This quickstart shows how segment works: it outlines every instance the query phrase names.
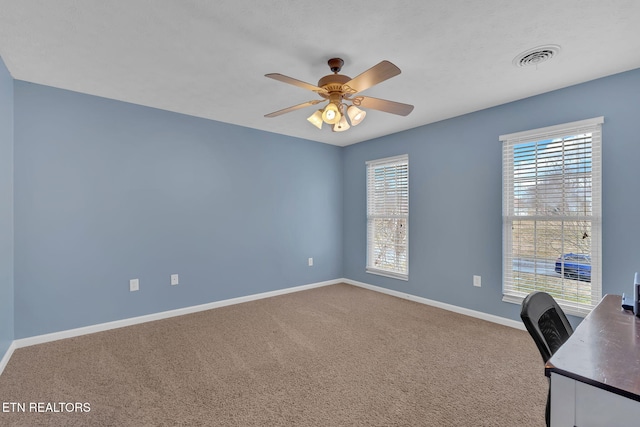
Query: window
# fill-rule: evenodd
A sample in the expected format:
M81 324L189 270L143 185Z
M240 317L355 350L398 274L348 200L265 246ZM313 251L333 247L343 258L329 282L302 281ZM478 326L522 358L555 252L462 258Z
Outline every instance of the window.
M601 125L604 121L603 117L501 136L503 150L503 301L518 303L531 291L545 291L552 295L567 313L580 316L585 315L601 300Z
M367 259L366 272L373 273L400 279L408 280L408 215L409 211L408 198L408 155L404 155L396 157L383 159L367 162Z

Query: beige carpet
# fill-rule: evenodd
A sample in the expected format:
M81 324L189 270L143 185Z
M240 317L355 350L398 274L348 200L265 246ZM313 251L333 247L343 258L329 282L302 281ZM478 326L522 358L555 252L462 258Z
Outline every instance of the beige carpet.
M528 333L345 284L340 284L25 348L17 349L0 378L0 397L3 407L17 412L0 412L0 425L131 426L191 425L218 426L544 426L544 409L548 384L538 352ZM25 413L17 406L6 405L11 402L24 404Z

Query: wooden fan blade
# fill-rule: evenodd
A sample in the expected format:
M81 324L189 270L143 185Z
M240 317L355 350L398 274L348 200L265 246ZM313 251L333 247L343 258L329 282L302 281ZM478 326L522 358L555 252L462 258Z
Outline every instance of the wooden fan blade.
M312 91L320 93L328 93L325 89L287 76L277 73L271 73L264 76L270 78L271 78L276 80L306 89Z
M384 81L401 73L401 70L391 62L385 60L367 70L349 81L343 85L343 90L348 93L356 93L364 90Z
M354 105L385 112L399 115L406 116L414 109L413 105L406 104L377 98L360 96L354 99Z
M300 104L296 105L280 110L270 113L265 115L265 117L274 117L293 111L313 105L315 105L323 101L324 100L313 100Z

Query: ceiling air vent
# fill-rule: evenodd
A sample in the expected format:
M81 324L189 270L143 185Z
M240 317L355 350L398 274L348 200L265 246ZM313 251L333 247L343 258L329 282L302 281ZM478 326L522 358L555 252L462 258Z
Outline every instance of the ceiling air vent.
M560 50L560 46L556 45L545 45L530 49L516 56L513 61L513 65L520 67L536 66L539 64L550 60L558 54Z

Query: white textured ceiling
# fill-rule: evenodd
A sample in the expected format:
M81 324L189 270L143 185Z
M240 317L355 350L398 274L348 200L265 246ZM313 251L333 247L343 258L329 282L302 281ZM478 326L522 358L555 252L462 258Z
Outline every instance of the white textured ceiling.
M366 0L269 0L0 0L0 53L13 78L326 143L343 146L624 71L640 67L640 0L420 0L410 1ZM331 56L345 59L342 73L354 77L384 59L395 63L403 73L361 93L367 95L415 105L414 111L406 117L370 110L362 124L342 133L331 132L328 125L319 130L306 121L314 107L296 111L274 118L264 118L264 114L317 98L315 93L263 77L267 73L280 73L313 84L330 72L326 62ZM529 69L512 65L514 57L524 51L543 44L559 44L562 52L550 61Z

